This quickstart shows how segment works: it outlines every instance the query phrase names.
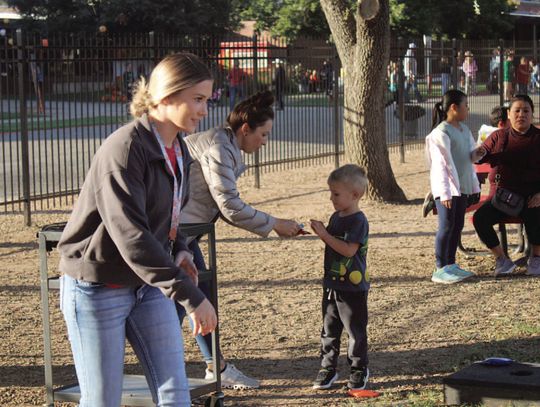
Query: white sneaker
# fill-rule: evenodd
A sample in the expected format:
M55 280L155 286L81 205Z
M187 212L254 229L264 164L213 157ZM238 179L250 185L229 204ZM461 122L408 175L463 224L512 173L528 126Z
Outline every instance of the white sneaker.
M221 374L221 386L224 388L231 388L236 390L243 389L256 389L260 387L260 382L256 379L248 377L239 370L231 363L228 362L225 369ZM213 372L208 369L206 369L205 379L212 380L214 376Z

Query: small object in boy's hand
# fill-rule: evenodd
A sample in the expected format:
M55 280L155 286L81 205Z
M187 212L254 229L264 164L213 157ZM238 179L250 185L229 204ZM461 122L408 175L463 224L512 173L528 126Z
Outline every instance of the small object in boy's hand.
M491 357L479 362L480 364L488 366L507 366L514 362L513 361L513 360L509 358L493 357Z
M298 226L300 227L299 232L298 230L297 235L304 235L311 234L311 233L305 230L304 229L304 224L299 224Z
M374 398L378 397L382 394L381 393L376 391L371 390L361 389L357 390L349 389L348 391L348 395L357 398Z

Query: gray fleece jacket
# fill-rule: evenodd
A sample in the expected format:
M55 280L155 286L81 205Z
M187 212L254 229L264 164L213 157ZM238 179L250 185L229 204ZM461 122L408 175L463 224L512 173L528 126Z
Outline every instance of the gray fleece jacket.
M215 128L205 132L189 135L184 139L194 162L191 169L190 182L190 199L182 211L181 218L182 223L203 223L215 221L219 215L234 225L264 237L270 233L275 223L275 218L266 213L257 210L243 201L240 196L236 184L237 180L246 168L233 131L229 128Z
M78 199L58 245L60 256L60 271L78 280L128 286L147 284L160 288L171 299L179 301L190 313L205 299L204 295L184 272L174 264L168 252L168 234L171 226L173 187L173 177L166 171L166 163L158 141L151 131L147 116L143 117L120 128L106 139L95 155ZM184 177L188 180L192 161L185 145L180 138L182 148ZM173 248L173 253L187 249L185 238L179 232ZM188 182L182 182L183 204L188 200Z

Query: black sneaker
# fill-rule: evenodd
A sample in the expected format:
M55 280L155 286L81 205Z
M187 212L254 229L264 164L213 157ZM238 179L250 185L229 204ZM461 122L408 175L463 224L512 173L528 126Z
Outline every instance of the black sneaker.
M338 375L335 369L329 368L321 368L318 373L317 377L313 383L313 389L327 389L331 387L333 383L338 379Z
M369 370L366 366L365 368L351 368L351 372L347 386L350 390L360 390L364 389L367 385L369 377Z
M428 214L432 211L435 206L435 201L431 192L429 192L425 197L424 204L423 202L422 209L422 213L423 217L427 217Z

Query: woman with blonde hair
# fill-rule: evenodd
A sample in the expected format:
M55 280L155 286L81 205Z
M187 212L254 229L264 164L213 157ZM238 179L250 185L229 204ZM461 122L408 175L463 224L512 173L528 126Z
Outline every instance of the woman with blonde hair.
M197 286L197 272L184 238L178 231L180 209L188 199L187 181L192 160L179 133L193 132L201 118L207 115L206 101L211 94L213 83L209 69L193 54L180 53L166 56L154 69L148 83L140 80L130 108L135 120L110 134L96 153L79 196L59 243L61 280L61 307L67 326L81 393L80 407L119 406L121 401L125 344L127 338L142 364L154 402L159 406L190 406L189 388L184 365L183 341L174 303L178 302L186 308L194 323L194 334L208 334L214 330L217 322L215 310Z

